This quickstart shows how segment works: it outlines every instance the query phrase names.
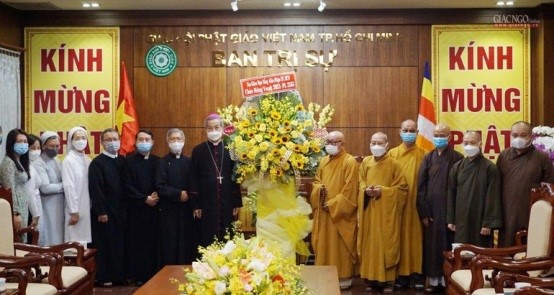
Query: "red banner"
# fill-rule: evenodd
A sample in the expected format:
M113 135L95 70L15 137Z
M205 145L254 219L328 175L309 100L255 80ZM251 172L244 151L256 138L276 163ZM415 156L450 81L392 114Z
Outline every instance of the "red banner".
M240 79L242 96L246 98L268 94L281 92L295 90L296 88L296 77L295 72L289 72L285 73L277 74L244 79Z

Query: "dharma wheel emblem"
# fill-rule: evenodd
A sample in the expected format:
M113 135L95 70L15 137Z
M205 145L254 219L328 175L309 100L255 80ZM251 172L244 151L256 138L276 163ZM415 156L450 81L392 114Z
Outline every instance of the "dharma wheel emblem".
M175 69L177 65L177 57L175 51L171 47L164 45L156 45L149 50L146 56L146 65L151 74L159 77L163 77L168 75L172 73Z

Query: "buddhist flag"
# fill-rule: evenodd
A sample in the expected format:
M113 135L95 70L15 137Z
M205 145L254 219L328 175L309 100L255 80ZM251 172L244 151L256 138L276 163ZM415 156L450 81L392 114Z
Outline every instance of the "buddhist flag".
M422 88L419 108L419 112L417 121L419 132L416 141L417 146L429 151L433 150L434 146L432 142L434 128L436 123L435 110L433 99L431 77L428 62L425 65Z
M128 79L124 62L121 62L121 69L120 73L121 77L119 95L116 113L116 126L121 138L121 147L119 151L120 154L125 155L133 151L134 149L134 145L135 137L139 130L138 117L135 109L135 105Z

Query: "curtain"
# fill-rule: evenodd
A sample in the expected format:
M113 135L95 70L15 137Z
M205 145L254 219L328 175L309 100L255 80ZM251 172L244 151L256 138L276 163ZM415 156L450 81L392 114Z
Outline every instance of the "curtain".
M0 148L0 162L5 155L6 136L10 130L21 127L21 97L20 64L20 53L6 49L0 47L0 131L0 137L3 139Z

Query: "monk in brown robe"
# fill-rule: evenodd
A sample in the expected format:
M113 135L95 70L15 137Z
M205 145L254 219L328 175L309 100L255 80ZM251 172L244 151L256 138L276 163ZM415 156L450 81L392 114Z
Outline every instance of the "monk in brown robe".
M416 206L417 196L417 178L420 167L426 152L415 144L418 131L416 122L412 120L405 120L401 125L399 131L402 143L388 152L389 156L396 159L401 167L408 184L408 191L407 200L402 219L402 230L400 252L400 261L398 267L398 277L395 284L395 288L408 286L412 280L411 286L421 291L424 287L422 275L422 257L423 253L422 230L422 224L419 217Z
M359 179L358 215L359 225L357 248L360 259L360 272L361 278L368 280L369 284L365 290L376 289L385 293L393 293L393 282L397 276L397 267L400 259L401 227L402 215L407 198L408 186L401 168L397 161L387 154L388 140L386 134L377 131L371 138L370 150L373 156L366 157L360 166Z
M499 245L502 247L507 247L515 245L515 236L518 231L527 229L529 219L530 193L532 188L538 188L541 182L554 182L554 176L553 167L549 157L546 153L535 148L532 142L532 128L529 123L520 121L513 124L511 128L511 147L501 152L497 161L497 165L501 173L502 185L503 227L500 232L499 239Z
M421 166L418 176L418 196L417 205L420 218L424 226L424 238L423 271L429 281L429 286L425 291L431 293L444 294L444 285L443 266L444 262L443 251L450 249L450 245L453 241L453 233L447 229L446 218L446 207L448 184L448 176L451 169L455 163L463 158L461 154L453 149L448 143L451 136L450 128L444 124L438 124L434 127L433 136L433 142L435 149L426 155Z
M314 213L312 237L312 243L315 255L315 265L333 265L337 267L341 289L348 289L351 285L357 260L356 245L357 203L359 166L355 158L346 152L344 135L340 132L334 130L326 136L327 144L325 148L328 155L321 160L313 183L313 189L310 196L310 203Z
M448 228L455 233L454 241L458 243L466 243L484 247L493 247L493 241L492 230L502 228L500 181L500 173L495 165L483 156L481 149L482 142L480 133L473 131L469 131L464 135L463 146L466 157L452 166L449 177L449 186L447 202L447 218Z

